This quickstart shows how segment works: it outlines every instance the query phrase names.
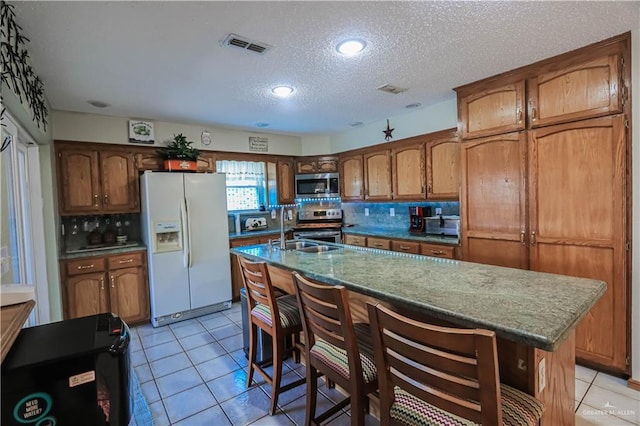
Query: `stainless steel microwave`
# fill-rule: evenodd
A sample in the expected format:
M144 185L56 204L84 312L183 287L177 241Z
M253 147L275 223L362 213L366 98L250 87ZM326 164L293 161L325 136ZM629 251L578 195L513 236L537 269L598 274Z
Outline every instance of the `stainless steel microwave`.
M322 174L301 174L295 175L295 190L296 198L321 198L338 197L340 196L339 177L339 173L326 173Z

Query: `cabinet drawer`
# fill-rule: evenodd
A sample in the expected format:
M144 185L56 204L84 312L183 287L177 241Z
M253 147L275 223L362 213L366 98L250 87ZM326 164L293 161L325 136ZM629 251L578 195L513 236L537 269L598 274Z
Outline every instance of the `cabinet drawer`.
M143 253L128 253L126 254L110 256L108 259L108 266L109 270L131 267L138 266L142 265L143 261Z
M427 256L447 258L451 259L455 259L455 247L451 246L447 246L434 244L426 244L422 243L421 246L421 254Z
M375 248L377 249L390 250L391 248L391 241L386 239L369 237L367 239L367 247Z
M391 250L401 252L416 254L420 254L420 243L415 242L399 241L392 241L391 246Z
M350 235L344 235L344 243L346 244L358 246L366 247L367 239L368 238L364 236Z
M106 270L106 259L103 257L94 257L92 258L86 258L74 260L70 260L66 262L66 273L70 276L93 272L98 272Z

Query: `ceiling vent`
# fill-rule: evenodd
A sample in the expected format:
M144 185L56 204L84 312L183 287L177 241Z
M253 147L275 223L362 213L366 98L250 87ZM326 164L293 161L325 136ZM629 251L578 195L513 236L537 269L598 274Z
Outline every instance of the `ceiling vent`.
M234 47L242 49L259 54L263 54L273 46L268 45L268 44L256 41L234 34L230 34L223 40L222 44L223 46Z
M385 84L385 85L378 87L377 90L379 90L390 93L395 94L406 92L409 89L397 87L389 84Z

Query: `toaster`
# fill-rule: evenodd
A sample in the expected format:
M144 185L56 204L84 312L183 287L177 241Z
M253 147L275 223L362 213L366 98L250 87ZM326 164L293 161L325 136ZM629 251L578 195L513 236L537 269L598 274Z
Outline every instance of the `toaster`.
M449 236L459 237L460 220L458 216L436 216L426 218L426 222L425 231L426 234L434 235Z

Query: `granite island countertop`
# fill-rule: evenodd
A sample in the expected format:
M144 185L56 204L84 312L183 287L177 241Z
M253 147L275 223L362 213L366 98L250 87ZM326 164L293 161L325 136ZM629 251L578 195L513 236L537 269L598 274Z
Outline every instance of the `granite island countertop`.
M408 240L427 243L432 243L450 245L459 245L459 238L455 236L442 236L436 235L416 234L410 233L407 229L383 228L371 226L352 225L350 226L343 226L342 230L343 234L361 235L379 237L393 239L397 239Z
M88 250L66 252L62 252L59 256L59 260L66 260L80 258L101 256L119 254L146 250L146 246L140 242L135 244L129 244L125 246L119 246L115 244L111 247L93 250Z
M338 244L326 244L339 247L331 252L307 253L293 250L283 251L261 244L230 249L232 253L288 270L297 271L320 282L343 285L350 290L439 318L462 327L491 329L504 339L526 344L547 351L554 351L569 333L604 293L607 285L601 281L424 256Z

